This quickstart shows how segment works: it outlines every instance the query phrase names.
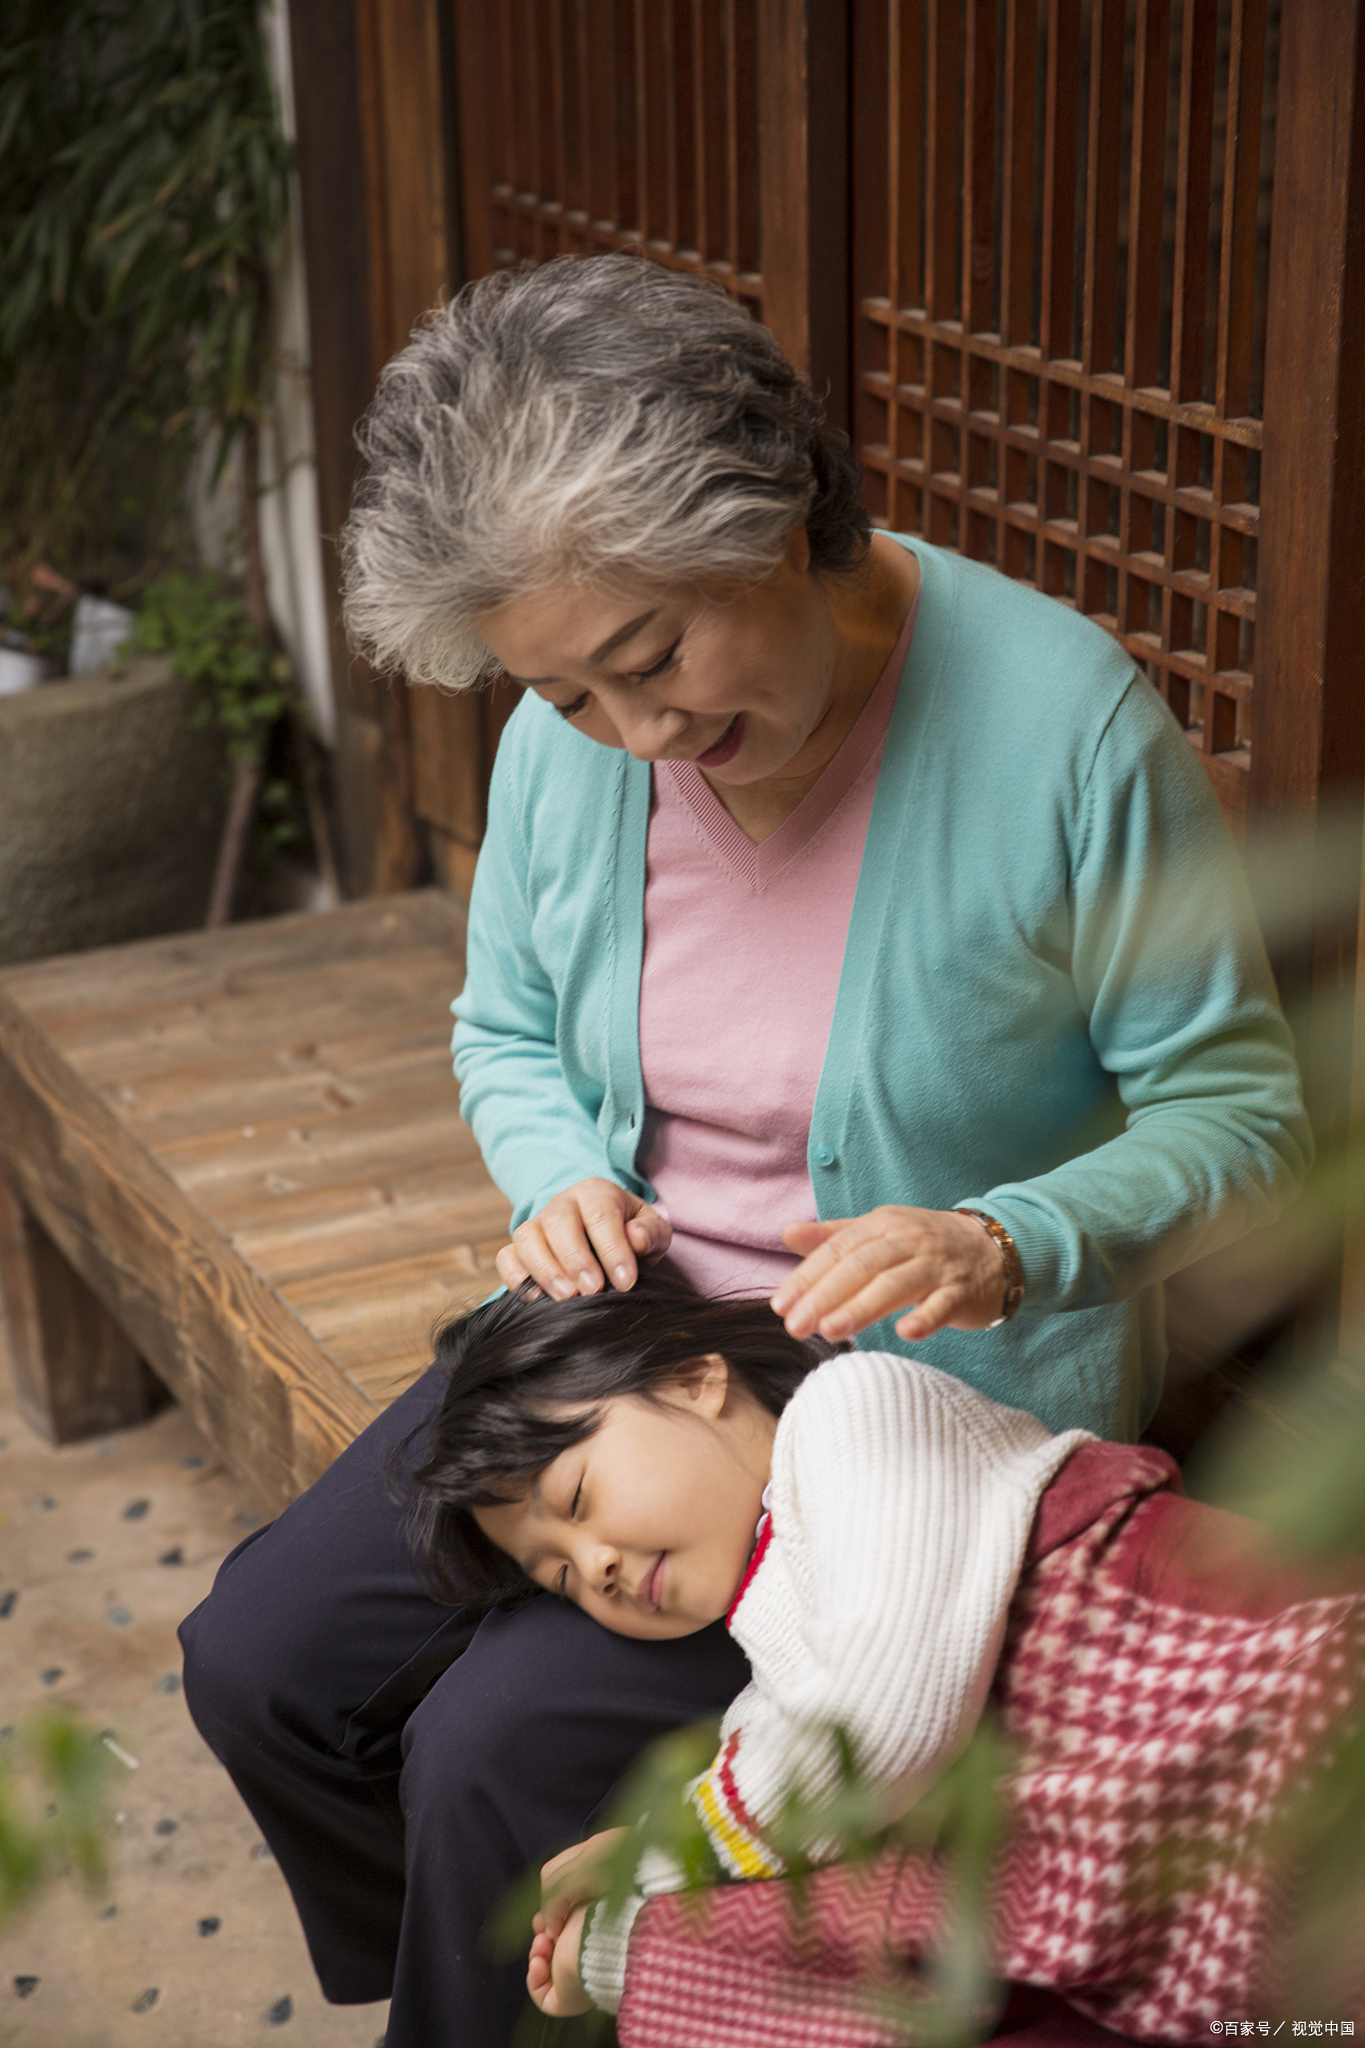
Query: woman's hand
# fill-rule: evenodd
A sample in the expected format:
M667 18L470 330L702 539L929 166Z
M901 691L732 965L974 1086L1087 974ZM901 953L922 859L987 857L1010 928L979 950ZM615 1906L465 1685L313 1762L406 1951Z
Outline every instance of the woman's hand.
M989 1327L1001 1314L1006 1282L1000 1250L977 1221L958 1212L884 1205L856 1219L791 1223L782 1230L783 1241L804 1260L770 1299L792 1336L840 1340L901 1309L911 1309L895 1325L897 1336L910 1341L923 1340L945 1326L968 1330Z
M590 2010L591 2002L583 1989L579 1972L579 1956L587 1906L582 1904L574 1910L557 1936L540 1927L535 1932L528 1959L527 1986L530 1997L543 2014L556 2018L565 2018Z
M583 1991L577 1963L588 1906L608 1890L607 1858L628 1830L614 1827L571 1846L541 1867L542 1907L533 1918L533 1939L528 1962L527 1989L539 2009L551 2017L565 2017L588 2010L591 2002Z
M578 1182L553 1198L537 1215L520 1225L497 1255L496 1264L503 1283L512 1291L529 1279L545 1294L561 1299L601 1291L607 1277L618 1290L632 1287L638 1275L638 1260L661 1257L671 1242L671 1225L650 1205L608 1179L594 1177Z

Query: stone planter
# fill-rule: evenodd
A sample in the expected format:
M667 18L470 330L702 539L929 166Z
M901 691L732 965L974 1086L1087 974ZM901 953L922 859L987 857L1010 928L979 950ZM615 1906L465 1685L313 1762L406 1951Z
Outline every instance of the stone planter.
M122 674L50 683L0 700L0 964L193 927L203 922L225 802L223 748L219 735L190 725L198 691L175 675L165 658L131 662Z

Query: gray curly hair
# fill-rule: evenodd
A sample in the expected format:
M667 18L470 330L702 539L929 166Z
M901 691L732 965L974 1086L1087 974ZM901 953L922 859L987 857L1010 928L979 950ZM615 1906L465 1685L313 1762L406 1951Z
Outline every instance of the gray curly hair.
M553 260L480 278L428 316L382 374L377 394L356 436L365 463L341 541L347 630L378 669L458 690L489 679L498 667L473 625L477 614L556 581L574 581L633 591L691 583L741 585L759 580L780 562L793 526L805 522L816 569L835 574L865 560L870 530L847 440L824 427L821 406L770 335L718 286L627 254Z

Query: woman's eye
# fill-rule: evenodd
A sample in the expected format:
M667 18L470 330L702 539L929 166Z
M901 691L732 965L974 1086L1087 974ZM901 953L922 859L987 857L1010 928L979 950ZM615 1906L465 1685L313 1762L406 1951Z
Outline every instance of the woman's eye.
M561 1569L555 1584L555 1593L562 1599L567 1599L567 1565Z
M562 718L569 720L576 716L586 707L588 700L588 693L581 693L579 698L566 705L558 705L554 707Z
M651 668L636 672L636 680L641 681L653 679L662 674L672 663L680 641L676 641Z
M582 1480L578 1484L571 1504L569 1516L570 1521L575 1520L581 1498L582 1490Z

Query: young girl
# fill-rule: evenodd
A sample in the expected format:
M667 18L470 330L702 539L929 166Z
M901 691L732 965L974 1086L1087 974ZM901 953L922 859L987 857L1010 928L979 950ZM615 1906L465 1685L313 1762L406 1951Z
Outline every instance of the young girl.
M835 1792L849 1743L887 1824L907 1812L965 1745L993 1686L1016 1753L1005 1789L1012 1827L993 1893L992 1934L1000 1977L1053 1988L1113 2029L1158 2041L1206 2038L1214 2019L1260 2020L1287 1991L1289 1869L1270 1829L1359 1703L1365 1659L1365 1562L1287 1572L1269 1560L1253 1526L1174 1497L1175 1469L1163 1454L1047 1430L922 1363L884 1353L827 1353L789 1338L764 1304L705 1301L656 1272L633 1291L555 1303L506 1295L445 1330L438 1346L451 1383L415 1478L414 1527L433 1577L449 1598L491 1604L549 1590L623 1635L676 1638L723 1617L748 1657L753 1678L725 1715L717 1758L689 1790L721 1879L779 1879L785 1868L769 1838L793 1789L814 1802ZM698 2044L697 2008L669 2034L680 1967L719 2012L742 1984L750 2038L763 2038L765 1985L795 2042L793 1986L833 1969L730 1898L704 1939L662 1901L640 1917L647 1898L679 1887L677 1870L647 1855L624 1913L595 1906L597 1840L548 1865L556 1901L538 1922L527 1985L547 2014L618 2007L622 2042ZM936 1938L943 1914L922 1885L879 1894L874 1954L912 1964ZM1358 1972L1341 1992L1338 2022L1360 2003ZM808 2039L831 2039L826 1998Z

